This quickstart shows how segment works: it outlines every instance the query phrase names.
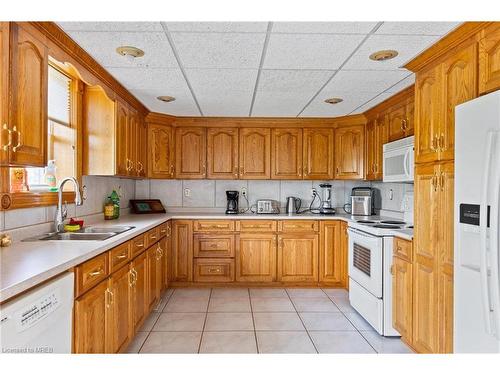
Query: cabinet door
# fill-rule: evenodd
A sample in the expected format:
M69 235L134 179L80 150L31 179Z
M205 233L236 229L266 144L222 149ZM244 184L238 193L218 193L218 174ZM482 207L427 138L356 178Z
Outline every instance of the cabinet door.
M307 128L303 130L303 179L320 180L330 180L334 178L334 130L325 128L309 129Z
M406 107L405 111L406 111L404 128L405 132L404 136L407 137L413 135L414 135L415 114L414 109L415 106L414 97L411 97L411 98L407 100Z
M388 115L384 114L380 114L377 118L375 122L374 147L374 167L373 180L383 180L383 145L389 141L389 126Z
M207 177L213 179L238 179L238 158L239 154L238 149L238 129L224 128L209 128L207 132Z
M147 273L147 254L145 251L135 259L131 264L133 273L134 284L133 293L133 322L134 332L137 332L147 316L148 312L148 295L149 289Z
M10 53L9 44L9 22L0 22L0 165L8 165L8 147L6 151L3 147L8 145L9 141L9 113L8 115L9 107L9 71L10 61L9 57ZM8 129L3 129L5 125Z
M159 246L159 242L150 247L147 251L147 257L148 299L148 311L151 311L155 306L159 300L160 296L162 278L161 274L162 270L162 258L161 249Z
M355 125L353 126L343 127L335 129L335 158L336 168L335 179L364 179L364 149L365 145L364 140L364 135L365 129L364 125Z
M459 51L446 59L443 65L443 94L444 116L440 125L439 142L439 160L454 160L455 120L455 107L460 104L470 100L477 96L477 45L474 43L468 47Z
M107 291L107 281L105 280L79 298L75 300L74 307L74 349L75 353L106 353L107 346L106 339L108 332L106 316L108 313L106 289Z
M389 131L389 141L394 141L405 137L405 131L407 119L406 118L406 103L400 103L400 104L391 109L388 115Z
M134 108L130 107L128 109L128 122L126 139L127 149L127 159L130 160L130 169L126 175L135 177L139 175L138 155L137 150L139 139L139 119L137 111Z
M122 176L127 176L132 169L131 161L129 158L129 119L129 112L126 104L118 100L116 103L116 158L115 162L116 164L116 174Z
M372 120L367 122L366 129L366 153L365 157L366 161L366 180L376 180L376 171L377 145L377 131L376 120Z
M289 282L318 282L318 234L284 234L278 236L278 281Z
M176 128L176 149L176 165L175 172L176 178L183 179L200 179L206 177L206 128L185 127L187 128Z
M343 278L346 266L344 265L345 259L343 252L342 242L341 238L342 234L342 226L340 221L320 221L319 264L319 281L325 283L333 283L343 287Z
M342 280L342 286L347 289L349 285L348 268L348 223L343 221L342 220L341 227L341 232L340 237L342 257L343 259L341 270Z
M162 125L152 124L148 124L148 177L152 178L169 179L174 177L174 146L172 136L172 128Z
M441 86L442 64L425 72L417 74L415 89L415 163L421 163L435 161L439 160L438 147L438 138L442 106L442 91Z
M108 352L113 353L122 352L131 340L134 334L133 330L132 307L132 295L133 287L130 282L130 274L128 266L124 266L119 270L111 275L108 281L108 303L110 307L110 312L107 326L110 333L108 343Z
M270 179L271 175L270 170L271 161L270 163L271 146L270 141L271 133L270 129L262 128L242 128L239 132L240 167L239 171L241 179Z
M192 281L193 251L193 230L192 221L186 220L174 220L172 227L172 249L170 262L172 269L172 281Z
M500 88L500 25L496 22L484 30L481 34L481 38L479 41L479 92L482 94L496 90Z
M47 161L47 101L48 79L48 50L44 40L40 40L35 37L25 28L16 24L12 27L13 33L11 75L11 118L10 129L12 133L12 146L10 150L10 158L11 164L18 165L44 167Z
M302 158L303 154L302 143L302 129L272 129L271 138L271 179L302 179Z
M159 245L162 255L161 261L161 265L160 290L162 291L167 288L168 284L168 255L170 251L169 249L170 245L169 246L170 240L170 236L167 231L167 235L159 241Z
M393 257L392 274L392 312L393 326L402 336L407 342L411 343L412 335L412 327L413 321L412 317L413 309L413 295L412 264L397 257Z
M236 281L253 282L269 282L276 281L276 267L277 247L275 234L251 233L242 233L237 236L236 245Z

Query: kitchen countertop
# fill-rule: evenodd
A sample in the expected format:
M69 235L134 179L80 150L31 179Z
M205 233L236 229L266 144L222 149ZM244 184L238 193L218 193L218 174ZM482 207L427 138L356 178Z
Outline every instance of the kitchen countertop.
M184 212L180 213L171 212L164 214L142 215L126 215L117 220L91 223L95 226L108 226L125 225L134 226L135 228L104 241L49 241L15 242L9 247L0 248L0 303L20 293L78 265L170 219L216 219L249 220L253 219L268 220L342 220L348 222L361 219L346 214L322 215L308 213L296 215L278 214L255 214L251 213L235 215L229 215L213 213ZM391 230L388 234L411 240L413 236L413 231L409 229ZM370 219L378 220L391 219L385 217L371 216Z

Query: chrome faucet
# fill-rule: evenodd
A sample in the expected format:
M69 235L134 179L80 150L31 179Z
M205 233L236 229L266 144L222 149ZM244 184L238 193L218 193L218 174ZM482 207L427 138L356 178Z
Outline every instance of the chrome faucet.
M58 192L58 201L57 208L54 221L55 227L56 232L64 232L64 221L67 216L67 212L66 201L64 209L62 206L62 200L63 188L66 182L72 181L75 187L75 204L80 207L83 203L82 198L80 192L80 187L78 181L73 177L66 177L59 183Z

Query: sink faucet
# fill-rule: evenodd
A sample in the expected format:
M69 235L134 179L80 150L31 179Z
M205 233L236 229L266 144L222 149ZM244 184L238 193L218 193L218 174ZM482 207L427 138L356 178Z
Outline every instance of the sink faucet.
M73 177L66 177L59 183L58 192L58 201L57 208L54 221L55 227L56 232L64 232L64 221L67 216L67 207L62 207L62 200L63 188L66 182L72 181L75 187L75 204L80 207L83 203L82 198L80 192L80 187L78 181Z

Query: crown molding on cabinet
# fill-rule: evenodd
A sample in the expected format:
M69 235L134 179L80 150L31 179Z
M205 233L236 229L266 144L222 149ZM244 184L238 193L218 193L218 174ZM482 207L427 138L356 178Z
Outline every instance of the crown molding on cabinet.
M367 119L371 119L377 117L379 113L383 112L387 110L391 107L399 104L408 99L413 99L415 94L415 87L416 86L412 85L407 88L395 94L382 102L371 108L363 113Z

